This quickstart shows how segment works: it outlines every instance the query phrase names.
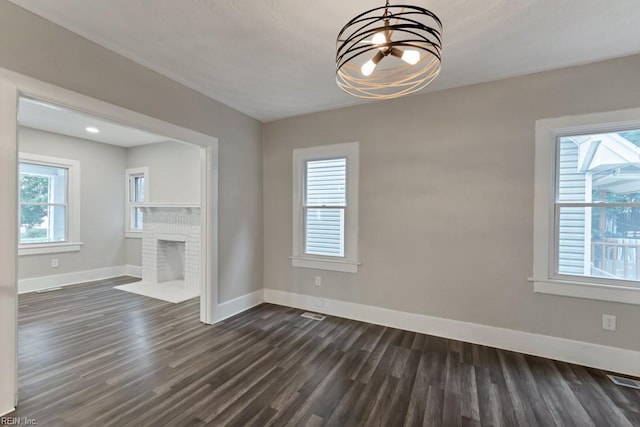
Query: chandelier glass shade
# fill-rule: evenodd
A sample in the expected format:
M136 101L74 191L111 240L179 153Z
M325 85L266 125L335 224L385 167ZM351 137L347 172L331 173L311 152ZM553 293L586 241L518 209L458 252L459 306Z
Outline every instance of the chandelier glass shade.
M442 24L439 18L427 9L410 5L390 6L388 0L385 6L372 9L357 16L348 22L338 34L336 53L336 83L346 93L360 98L377 99L385 99L396 98L416 92L424 88L437 77L441 69L442 31Z

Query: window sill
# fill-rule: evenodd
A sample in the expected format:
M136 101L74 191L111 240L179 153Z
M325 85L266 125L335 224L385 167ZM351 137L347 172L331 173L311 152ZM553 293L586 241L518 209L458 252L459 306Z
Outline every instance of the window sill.
M309 257L297 257L293 256L291 258L293 267L308 268L341 272L352 273L358 273L358 270L360 263L356 262L343 260L321 259Z
M129 232L125 232L125 238L131 238L142 239L142 231L127 231Z
M622 286L595 284L581 282L565 281L549 279L545 280L536 280L531 278L528 280L534 283L534 292L538 293L565 296L579 298L613 302L640 305L640 288Z
M45 254L55 253L72 252L76 252L81 250L83 243L79 242L71 243L65 242L63 243L48 243L38 244L20 245L18 248L18 255L21 256Z

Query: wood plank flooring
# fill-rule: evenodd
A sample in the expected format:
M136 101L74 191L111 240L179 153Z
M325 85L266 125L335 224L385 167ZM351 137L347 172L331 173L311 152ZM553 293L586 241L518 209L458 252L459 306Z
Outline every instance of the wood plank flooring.
M300 317L300 310L265 304L211 327L198 323L198 299L172 304L112 289L133 279L121 278L66 288L52 293L20 295L19 302L19 407L13 416L35 419L39 426L281 426L285 425L338 426L640 426L640 391L613 386L602 371L525 355L333 317L318 322Z

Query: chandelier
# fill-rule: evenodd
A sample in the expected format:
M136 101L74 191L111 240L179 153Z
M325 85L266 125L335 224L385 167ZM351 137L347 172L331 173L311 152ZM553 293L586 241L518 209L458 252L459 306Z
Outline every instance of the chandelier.
M387 99L401 97L421 90L437 77L441 69L442 31L442 23L436 15L424 8L408 5L391 6L387 0L385 6L372 9L357 16L348 22L338 34L336 54L336 83L346 93L360 98L375 99Z

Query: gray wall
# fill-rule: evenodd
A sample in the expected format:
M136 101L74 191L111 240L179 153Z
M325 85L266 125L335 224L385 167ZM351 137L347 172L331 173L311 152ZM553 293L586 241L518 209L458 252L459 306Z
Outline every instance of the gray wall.
M260 122L72 33L4 0L0 0L0 26L9 37L0 37L0 66L13 71L184 127L217 137L220 143L219 198L219 249L219 298L220 302L260 289L262 285L262 155L261 151L262 127Z
M188 204L200 204L200 148L196 146L174 142L164 142L128 148L127 153L127 168L144 167L149 167L149 189L150 195L145 202L149 203ZM141 266L141 238L126 238L126 265Z
M149 167L149 180L150 194L146 202L152 203L200 204L200 148L194 145L171 142L164 142L128 148L127 153L127 168Z
M69 159L80 160L81 206L81 225L80 236L83 246L79 252L20 256L18 265L19 279L29 278L124 265L125 261L124 220L124 171L126 164L126 149L92 141L21 127L19 131L19 151ZM51 268L51 258L58 258L59 268Z
M640 106L640 55L610 61L473 86L299 117L265 124L263 171L264 175L265 287L399 310L632 349L640 351L640 312L637 306L536 294L526 278L532 274L534 157L534 124L536 119L620 109ZM360 258L363 263L359 274L337 273L291 267L292 203L292 152L293 148L360 141ZM601 327L601 313L618 315L618 331L605 333ZM314 275L322 275L322 287L314 286Z

